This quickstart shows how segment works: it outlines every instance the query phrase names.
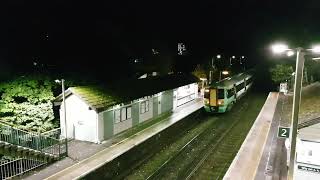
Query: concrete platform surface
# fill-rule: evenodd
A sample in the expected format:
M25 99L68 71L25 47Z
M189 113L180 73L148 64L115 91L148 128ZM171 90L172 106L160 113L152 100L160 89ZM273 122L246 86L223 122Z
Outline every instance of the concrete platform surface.
M250 180L255 178L260 161L264 150L268 135L275 112L279 94L277 93L269 93L268 97L265 103L253 125L242 145L240 149L229 168L225 175L223 179L226 180Z

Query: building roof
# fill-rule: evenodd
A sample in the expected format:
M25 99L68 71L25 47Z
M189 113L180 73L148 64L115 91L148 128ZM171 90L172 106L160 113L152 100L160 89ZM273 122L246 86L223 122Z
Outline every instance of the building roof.
M153 77L144 79L140 79L122 80L116 83L110 84L110 86L101 85L89 86L71 87L66 90L66 96L73 94L81 99L90 107L96 111L99 112L103 111L114 105L124 103L147 96L153 95L166 90L172 89L189 84L199 81L196 77L192 75L174 74L176 75L169 75L162 77ZM62 102L62 93L55 100L55 102Z

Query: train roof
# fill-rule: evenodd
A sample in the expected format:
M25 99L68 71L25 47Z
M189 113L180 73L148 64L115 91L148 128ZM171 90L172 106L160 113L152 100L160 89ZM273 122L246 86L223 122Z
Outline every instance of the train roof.
M231 77L226 78L222 80L212 84L211 87L222 88L231 88L236 84L241 84L244 79L252 76L252 73L242 73L235 75Z

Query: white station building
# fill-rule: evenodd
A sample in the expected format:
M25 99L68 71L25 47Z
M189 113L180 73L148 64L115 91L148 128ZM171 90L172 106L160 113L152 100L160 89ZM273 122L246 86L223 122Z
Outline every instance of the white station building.
M73 87L69 88L65 91L66 99L66 110L67 132L68 138L84 141L99 143L111 137L143 122L148 121L165 114L182 105L192 101L198 97L198 91L197 78L190 75L169 75L165 77L157 77L134 80L118 85L113 86L109 88L93 86L79 87ZM60 115L61 135L65 137L65 126L63 112L62 93L54 101L60 105Z

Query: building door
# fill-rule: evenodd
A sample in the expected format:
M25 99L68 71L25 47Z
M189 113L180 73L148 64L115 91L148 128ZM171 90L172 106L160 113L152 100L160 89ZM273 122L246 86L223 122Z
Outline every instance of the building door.
M158 114L161 114L161 105L162 101L161 103L162 99L162 95L159 95L158 98Z
M178 90L176 90L178 89L174 90L173 99L173 110L175 110L177 108L178 104L178 99L177 101L178 94Z
M153 117L157 117L158 115L158 97L154 97L153 100Z
M74 125L74 129L75 137L76 140L88 141L88 134L87 136L88 129L85 125L84 122L79 120L80 121L76 121Z

